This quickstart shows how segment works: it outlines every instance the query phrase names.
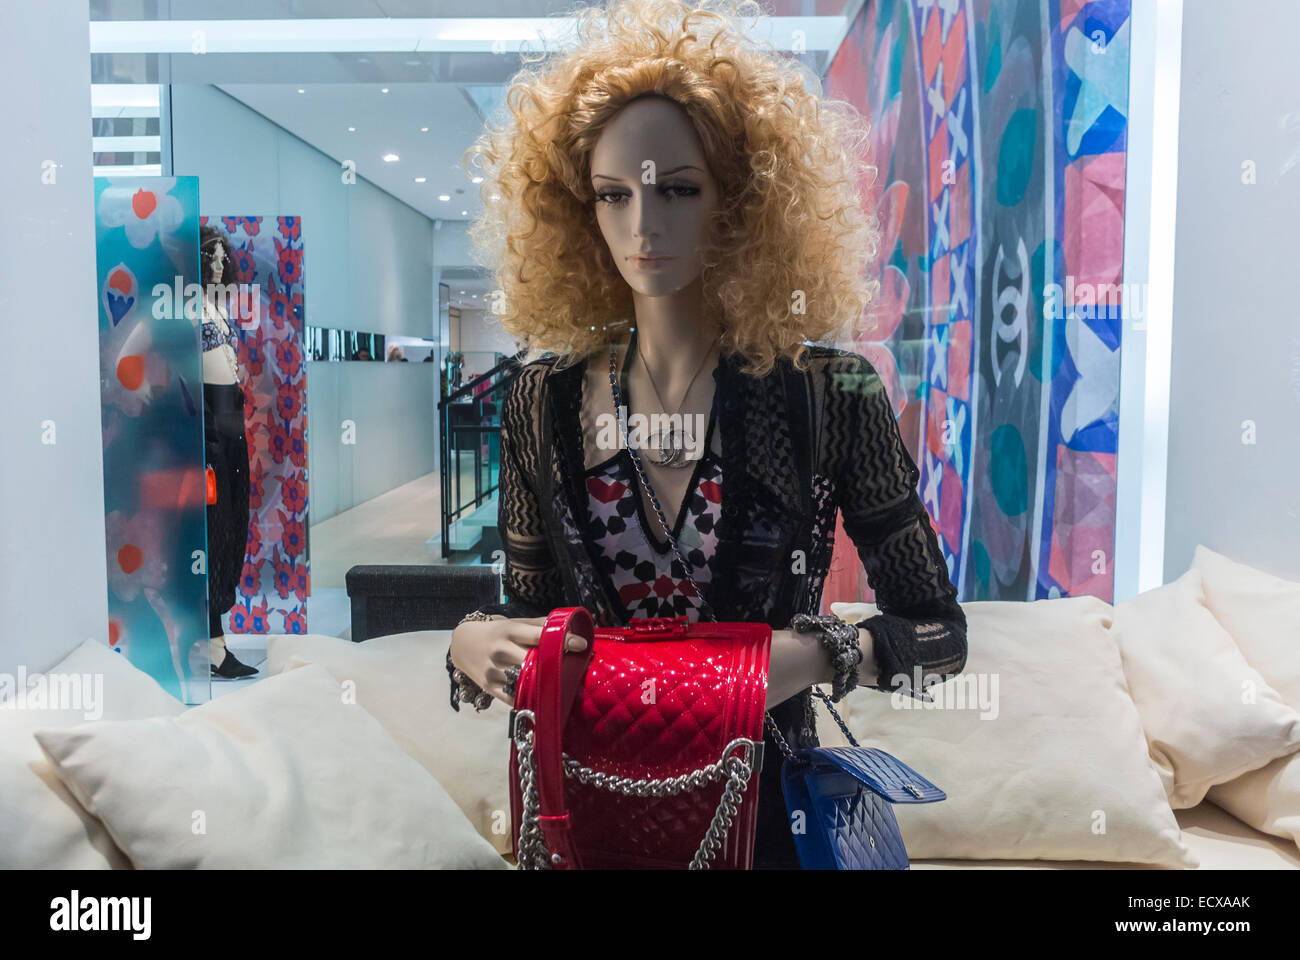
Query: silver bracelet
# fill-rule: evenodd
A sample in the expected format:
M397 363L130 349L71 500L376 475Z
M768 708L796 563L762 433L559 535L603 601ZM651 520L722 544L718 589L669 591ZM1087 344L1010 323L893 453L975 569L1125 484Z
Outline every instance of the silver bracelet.
M831 698L833 702L838 702L858 685L858 669L864 657L860 644L860 634L857 626L846 622L834 615L817 615L797 614L792 618L791 627L798 633L821 632L821 644L830 657L834 670Z
M452 679L457 687L457 695L460 702L472 704L477 712L481 712L490 706L494 698L463 672L456 667L452 673ZM466 615L459 623L494 620L494 616L475 610ZM450 652L447 657L450 663Z

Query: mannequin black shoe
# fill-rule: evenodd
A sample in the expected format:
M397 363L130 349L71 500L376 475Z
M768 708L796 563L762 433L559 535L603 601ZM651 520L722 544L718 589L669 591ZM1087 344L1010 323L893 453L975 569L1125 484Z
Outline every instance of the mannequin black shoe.
M225 657L219 666L211 665L211 678L238 679L256 674L258 670L237 660L231 650L227 648Z

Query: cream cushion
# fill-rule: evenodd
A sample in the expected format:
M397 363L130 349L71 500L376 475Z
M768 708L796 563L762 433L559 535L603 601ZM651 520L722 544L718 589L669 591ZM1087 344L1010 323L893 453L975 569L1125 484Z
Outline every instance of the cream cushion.
M81 805L99 816L114 839L137 868L503 868L507 864L482 840L435 780L396 745L388 734L323 667L308 666L256 683L175 717L89 723L69 729L39 730L35 736Z
M894 809L910 859L1024 859L1122 861L1191 868L1199 861L1184 843L1155 766L1149 758L1138 713L1129 694L1117 645L1111 631L1113 607L1096 597L1082 596L1029 602L979 601L962 604L968 620L968 658L964 674L930 690L943 709L902 709L917 701L863 688L847 696L849 726L862 745L884 748L946 791L947 800L925 804L895 804ZM870 605L836 604L832 608L847 619L872 613Z
M131 865L96 817L86 811L60 780L32 734L38 729L67 728L86 723L97 714L106 720L126 720L158 716L174 717L186 711L186 706L166 692L154 679L131 664L125 657L97 640L87 640L49 671L47 675L91 677L91 697L96 684L102 684L100 702L88 711L91 700L83 700L83 709L0 708L0 869L125 869Z
M1300 582L1283 579L1198 545L1191 566L1202 574L1207 606L1232 636L1242 654L1290 706L1300 711ZM1264 832L1290 839L1300 845L1300 753L1293 753L1209 790L1208 799L1248 824Z
M482 835L502 854L511 851L508 775L510 749L507 727L509 709L498 701L480 714L464 703L457 713L449 704L450 682L445 666L451 631L420 631L373 638L360 644L324 635L275 635L268 638L267 673L272 676L309 662L324 666L338 682L353 684L358 703L377 719L402 749L434 776Z
M1206 606L1201 572L1194 568L1170 584L1144 592L1115 606L1112 630L1120 648L1129 687L1143 725L1151 758L1160 773L1173 810L1199 805L1210 788L1300 749L1300 716L1244 658L1232 638Z

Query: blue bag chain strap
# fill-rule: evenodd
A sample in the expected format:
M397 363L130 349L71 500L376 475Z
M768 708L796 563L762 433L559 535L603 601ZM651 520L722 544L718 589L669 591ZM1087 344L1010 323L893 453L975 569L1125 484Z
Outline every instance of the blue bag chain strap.
M680 553L660 503L650 484L639 455L630 444L622 412L621 395L617 382L616 349L611 345L610 352L609 380L624 446L630 454L640 482L653 507L666 538L693 589L703 616L710 621L717 622L717 618L699 586L691 575L691 567ZM859 747L858 743L832 704L830 697L814 684L811 688L813 694L820 698L852 746ZM764 712L765 723L785 758L789 760L797 760L796 756L779 730L769 710Z

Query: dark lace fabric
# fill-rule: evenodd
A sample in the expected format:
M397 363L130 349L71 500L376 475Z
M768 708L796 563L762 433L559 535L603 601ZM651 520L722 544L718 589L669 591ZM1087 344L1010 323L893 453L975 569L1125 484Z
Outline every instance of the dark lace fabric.
M719 496L705 579L695 577L719 620L765 622L774 629L786 629L795 613L817 614L831 554L837 508L864 566L880 613L858 624L871 634L881 690L926 696L912 686L917 675L925 686L960 673L966 661L966 620L918 489L919 471L903 442L881 380L864 356L834 348L813 346L809 369L800 373L783 357L765 378L743 374L739 357L723 356L714 372L717 427L721 434L721 454L716 463ZM505 554L504 603L485 606L483 612L512 617L540 617L561 606L584 605L600 626L624 626L628 610L599 542L584 459L579 411L585 362L558 370L554 354L523 365L507 392L502 411L499 526ZM755 867L798 867L780 785L780 752L765 732L767 761L761 774ZM775 721L794 748L817 745L812 696L806 691L770 709Z

